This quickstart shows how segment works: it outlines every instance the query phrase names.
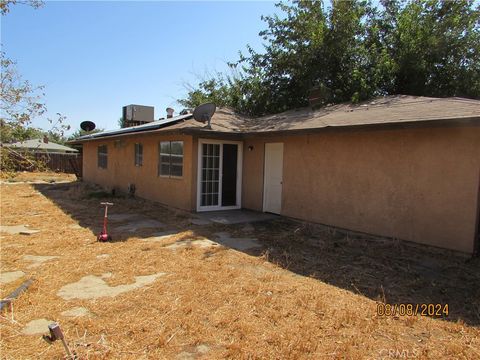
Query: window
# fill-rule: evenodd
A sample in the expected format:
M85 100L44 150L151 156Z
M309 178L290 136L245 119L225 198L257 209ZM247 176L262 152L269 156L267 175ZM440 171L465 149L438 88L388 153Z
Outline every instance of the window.
M135 166L142 166L143 164L143 145L140 143L135 143Z
M159 149L159 164L158 173L160 176L177 177L182 177L183 173L183 141L168 141L164 142L160 142Z
M107 145L100 145L102 146L98 146L98 149L97 164L99 168L103 168L105 169L107 168L108 158L108 154Z

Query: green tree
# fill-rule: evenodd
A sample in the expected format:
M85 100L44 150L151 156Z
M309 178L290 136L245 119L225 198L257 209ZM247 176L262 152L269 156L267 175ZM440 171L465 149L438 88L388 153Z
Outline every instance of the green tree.
M124 118L122 117L118 119L118 125L120 128L124 128L127 127L127 124Z
M68 137L68 140L73 140L81 136L101 132L105 130L103 129L95 129L91 131L88 131L88 132L82 129L78 129Z
M309 91L313 88L323 104L365 100L379 95L402 94L429 96L462 96L480 98L480 7L472 0L445 1L439 0L413 1L381 0L380 6L374 6L369 0L333 1L331 7L325 8L322 1L296 1L292 4L278 3L282 14L262 17L267 26L260 34L264 42L264 50L258 53L248 46L246 54L241 53L238 60L230 64L236 72L232 75L218 74L210 79L203 80L197 87L189 88L186 97L180 100L180 104L193 106L206 101L214 101L219 105L230 106L242 113L257 115L272 113L307 105Z

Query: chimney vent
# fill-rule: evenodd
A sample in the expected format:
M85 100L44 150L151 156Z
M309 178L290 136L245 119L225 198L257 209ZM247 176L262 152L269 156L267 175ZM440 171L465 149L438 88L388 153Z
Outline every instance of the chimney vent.
M172 108L167 108L166 110L167 114L167 118L171 118L173 117L174 109Z
M326 104L330 98L330 92L328 88L322 84L322 85L317 86L310 89L308 93L308 98L309 104L312 109L318 108Z

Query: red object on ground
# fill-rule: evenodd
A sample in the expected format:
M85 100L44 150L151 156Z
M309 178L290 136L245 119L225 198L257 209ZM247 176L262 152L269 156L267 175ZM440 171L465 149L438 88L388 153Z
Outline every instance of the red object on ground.
M97 240L101 242L111 241L112 239L113 238L109 235L108 234L107 230L108 214L108 206L112 206L115 204L107 202L102 202L101 205L105 205L105 211L104 218L103 229L99 235L98 234Z

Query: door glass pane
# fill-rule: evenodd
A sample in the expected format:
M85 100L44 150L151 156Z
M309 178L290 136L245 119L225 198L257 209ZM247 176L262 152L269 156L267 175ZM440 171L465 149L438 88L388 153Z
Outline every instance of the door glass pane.
M202 173L201 184L201 206L219 206L219 186L218 182L219 174L219 166L220 144L202 144L202 168L201 175Z

